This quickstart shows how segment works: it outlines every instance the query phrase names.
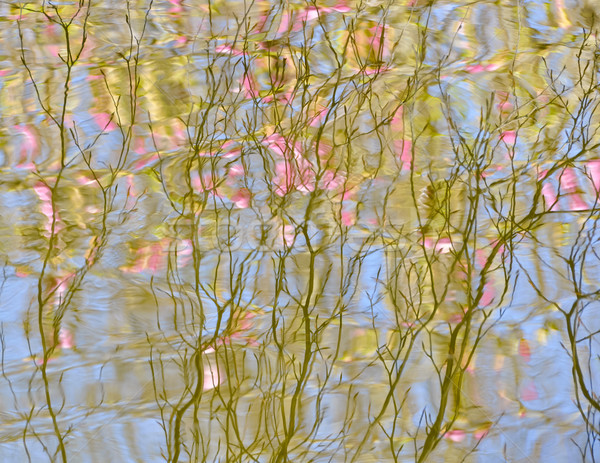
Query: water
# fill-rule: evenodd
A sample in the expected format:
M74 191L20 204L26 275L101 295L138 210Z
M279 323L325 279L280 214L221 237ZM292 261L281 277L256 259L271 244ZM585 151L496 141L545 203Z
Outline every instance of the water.
M2 370L0 401L0 454L2 461L340 461L359 462L405 461L530 462L593 461L598 452L598 282L597 229L600 164L598 153L597 40L592 20L594 5L571 2L523 2L515 5L408 2L325 3L213 2L203 4L174 1L2 5L0 76L0 223Z

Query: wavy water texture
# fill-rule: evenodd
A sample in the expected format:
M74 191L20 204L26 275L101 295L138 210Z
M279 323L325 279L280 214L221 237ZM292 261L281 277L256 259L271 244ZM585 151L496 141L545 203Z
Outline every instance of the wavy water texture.
M68 1L0 4L0 119L0 338L2 350L0 462L47 461L415 462L595 461L600 455L598 226L600 189L599 46L593 3L551 0L536 3L407 1L194 2L187 0Z

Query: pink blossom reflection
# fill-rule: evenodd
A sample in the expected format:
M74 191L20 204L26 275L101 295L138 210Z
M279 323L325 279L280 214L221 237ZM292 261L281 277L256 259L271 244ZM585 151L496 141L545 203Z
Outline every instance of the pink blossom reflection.
M292 225L287 224L289 225L284 225L281 230L282 243L283 243L288 247L293 245L295 238L295 227Z
M458 443L463 441L466 437L466 432L462 430L448 430L444 435L444 437L454 442Z
M92 117L99 128L103 131L111 131L117 128L116 124L112 120L112 116L105 112L101 112L92 115Z
M520 396L523 401L530 401L535 400L539 398L539 395L536 387L534 382L530 379L524 386L521 391L521 392Z
M322 188L326 190L336 190L340 188L344 183L346 179L342 174L339 174L332 170L327 170L324 174L321 180Z
M65 328L61 328L59 332L58 339L58 346L63 349L72 349L74 346L74 342L73 337L70 331Z
M412 162L412 141L403 139L394 142L397 155L402 163L402 170L411 170Z
M588 210L589 208L588 204L583 199L580 194L574 193L572 193L569 197L569 209L572 211L581 211Z
M250 207L251 195L250 191L246 188L242 188L230 198L231 200L237 208L246 208Z
M437 240L427 237L423 239L423 244L426 249L434 249L435 252L439 252L440 254L444 254L448 253L452 251L453 247L451 239L446 237L437 239Z
M226 54L230 54L233 56L245 56L247 55L244 51L238 50L234 48L230 45L220 45L215 48L215 52L220 53Z
M356 211L354 209L346 211L342 211L341 216L341 223L346 227L351 227L355 224L357 219L356 215Z
M217 365L209 364L204 367L203 384L203 390L210 390L215 388L224 382L224 378L219 369Z
M553 210L556 205L558 200L557 195L554 189L551 184L545 183L542 187L542 193L547 210Z
M42 203L40 207L41 212L46 218L46 222L44 227L48 237L54 232L55 234L64 228L57 210L55 210L52 201L52 191L48 186L41 182L39 182L34 185L34 190Z
M487 282L484 286L482 296L480 300L480 304L478 304L482 307L486 307L490 305L493 301L495 297L495 292L493 284L491 282Z
M500 138L503 141L508 145L514 145L516 141L517 136L515 131L505 131L501 133Z
M565 168L560 178L560 185L562 189L568 192L573 192L577 189L578 183L577 176L573 168Z
M34 160L35 157L39 154L40 148L37 137L32 129L28 126L19 124L12 127L22 138L19 155L19 164L17 167L23 168ZM32 168L27 170L33 170Z
M587 166L588 168L589 174L593 184L596 193L600 193L600 160L593 160L589 161Z

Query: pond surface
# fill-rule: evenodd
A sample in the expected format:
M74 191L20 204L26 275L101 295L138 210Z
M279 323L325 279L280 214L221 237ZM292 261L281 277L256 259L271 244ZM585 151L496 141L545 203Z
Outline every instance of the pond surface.
M534 462L595 461L599 454L600 233L599 44L593 17L597 4L561 0L530 2L302 2L80 1L0 4L0 266L2 373L0 381L0 456L2 461L145 462L223 461L258 462Z

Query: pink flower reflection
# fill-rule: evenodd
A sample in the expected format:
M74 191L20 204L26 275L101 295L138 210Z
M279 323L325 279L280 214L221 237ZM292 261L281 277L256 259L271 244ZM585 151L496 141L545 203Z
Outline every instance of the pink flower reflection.
M454 442L458 443L463 441L466 437L466 432L462 430L450 430L445 433L443 437L444 437Z
M134 138L134 146L133 151L137 154L141 155L146 153L147 151L145 145L145 138L141 136Z
M518 348L518 352L520 356L525 360L523 361L529 362L531 357L531 349L527 340L523 339L522 338L519 342Z
M277 154L285 158L289 158L290 154L296 157L301 155L302 151L302 147L301 143L297 142L292 146L284 137L276 133L274 133L264 138L263 142L267 145L266 146Z
M596 193L600 193L600 160L593 160L589 161L587 165L590 177L592 181Z
M151 156L140 159L132 166L132 171L136 172L154 163L160 159L158 154L156 153L152 155Z
M220 53L226 54L230 54L234 56L245 56L248 54L240 50L235 49L230 45L220 45L215 48L215 52Z
M310 162L301 156L296 156L294 160L288 162L288 160L277 162L275 166L275 175L272 180L274 187L274 193L282 197L294 188L303 193L314 191L315 185L315 176Z
M311 6L301 11L295 19L292 30L296 32L300 31L304 27L304 23L309 23L317 19L321 15L334 12L341 13L352 11L350 7L349 8L344 1L340 1L331 7L325 7L323 6L319 7Z
M351 227L355 224L357 219L356 214L356 212L353 208L352 210L346 211L342 211L341 216L341 223L346 227Z
M229 169L228 173L230 177L242 177L245 175L245 171L243 165L238 163L233 165L229 168Z
M484 66L480 64L473 65L469 65L465 67L466 71L471 74L475 74L484 72L489 71L494 71L500 68L500 64L495 63L491 63L489 64Z
M212 174L208 173L204 174L201 179L197 171L193 171L190 173L191 185L194 190L199 193L209 193L217 195L215 196L220 196L219 189L215 187Z
M555 191L551 184L545 183L542 188L542 192L547 210L553 210L557 204L558 199Z
M501 133L500 138L503 141L508 145L514 145L516 141L516 132L514 131L505 131Z
M327 108L323 108L316 112L316 114L309 119L310 121L309 125L312 127L316 127L320 126L323 121L326 117L328 115L329 111Z
M483 291L482 297L481 297L479 306L480 305L482 307L486 307L490 305L493 301L495 297L495 292L493 284L491 282L487 282L484 286Z
M41 182L39 182L34 185L34 190L38 196L41 202L40 211L47 219L44 227L48 236L52 234L53 225L54 223L54 233L57 233L64 228L57 210L56 212L52 203L52 192L49 187Z
M392 131L401 133L403 129L404 126L403 121L403 106L399 106L397 110L395 112L390 122L390 126L392 130Z
M281 230L282 235L282 243L289 247L293 245L295 238L295 227L292 225L287 225L283 226Z
M250 191L246 188L242 188L230 198L231 200L237 208L248 208L250 205L251 195Z
M34 185L34 190L38 196L41 201L46 202L50 201L52 196L50 188L46 185L40 182L39 182Z
M284 196L293 186L293 173L290 165L286 162L281 161L276 164L275 169L276 174L272 181L275 188L274 191L278 196Z
M336 190L342 186L345 182L345 177L341 174L339 174L332 170L327 170L323 175L321 181L323 189L328 190Z
M172 14L176 14L182 12L183 10L182 5L181 7L182 0L169 0L169 1L173 6L167 11Z
M150 255L147 262L147 267L152 273L156 273L160 268L163 255L163 250L161 244L156 243L150 247Z
M136 257L133 265L129 265L121 267L120 270L127 273L141 273L145 271L149 271L154 274L164 267L166 255L165 247L167 246L168 242L165 238L160 242L156 242L140 248L136 252Z
M58 338L59 342L58 341L58 346L63 349L71 349L75 346L74 345L73 337L69 330L65 329L66 328L61 328L59 332Z
M573 192L577 189L578 183L577 176L573 168L565 168L560 178L560 183L561 189L565 190L568 192Z
M288 13L284 13L281 17L279 27L276 34L280 35L288 31L289 27L290 20L290 16Z
M246 74L242 77L241 85L244 91L244 95L245 99L254 99L259 97L259 94L253 76Z
M22 140L20 148L19 159L19 164L22 165L27 161L32 161L35 156L39 153L40 147L36 136L31 128L25 125L18 124L12 127L16 132L22 136Z
M219 370L217 365L213 365L209 363L209 364L204 367L203 384L203 390L210 390L215 388L219 385L223 383L224 379Z
M329 9L333 11L340 13L346 13L354 10L346 4L348 3L344 0L339 0L334 6Z
M412 141L403 139L394 142L395 148L397 155L402 163L402 170L411 170L412 162Z
M319 17L319 14L324 14L323 8L319 8L312 6L310 6L299 13L299 15L296 20L292 30L295 32L302 30L305 22L308 23L313 21Z
M522 388L520 396L523 401L530 401L535 400L539 398L539 395L536 387L534 382L530 379L523 388Z
M575 193L574 193L569 196L569 209L572 211L582 211L590 209L588 205L579 194Z
M112 116L105 112L101 112L92 115L93 118L98 127L104 131L112 131L117 127L110 117Z
M443 254L449 253L453 248L452 242L450 238L440 238L437 240L428 237L423 239L423 243L426 249L434 249L434 251Z

